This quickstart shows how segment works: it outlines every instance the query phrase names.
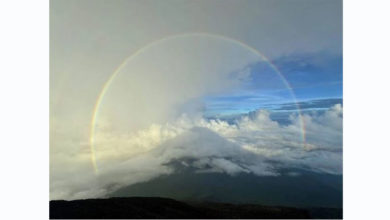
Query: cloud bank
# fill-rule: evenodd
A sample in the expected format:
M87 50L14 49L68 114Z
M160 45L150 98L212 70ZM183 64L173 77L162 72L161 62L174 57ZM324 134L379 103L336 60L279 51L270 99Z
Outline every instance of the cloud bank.
M291 113L289 125L282 125L270 119L270 111L260 110L244 115L232 124L222 120L208 120L201 117L194 118L183 115L173 122L162 124L153 124L148 128L129 135L120 135L107 132L104 138L113 146L110 151L106 147L106 152L99 154L98 161L100 173L96 177L91 170L87 173L89 159L88 154L84 157L72 158L73 163L80 164L77 170L69 170L65 167L56 169L56 176L52 178L51 189L51 199L72 199L94 197L101 197L123 186L152 179L161 175L176 172L175 167L169 164L174 161L179 161L185 166L189 166L200 172L220 172L233 175L243 172L263 176L275 176L280 175L279 170L285 168L295 168L331 174L342 174L342 107L339 103L323 113L314 112L302 115L306 126L306 143L302 143L300 121L298 115ZM118 147L126 142L126 149L139 149L136 151L131 151ZM54 155L60 159L63 155Z

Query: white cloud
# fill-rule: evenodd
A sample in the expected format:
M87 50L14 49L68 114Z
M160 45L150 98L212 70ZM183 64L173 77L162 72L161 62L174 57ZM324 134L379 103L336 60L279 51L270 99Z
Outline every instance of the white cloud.
M233 124L229 124L225 121L217 120L208 120L201 118L191 119L185 115L173 122L161 125L154 124L148 128L129 135L106 132L107 141L96 145L110 143L111 148L105 148L105 152L98 154L100 176L94 176L92 170L88 167L89 157L75 157L67 161L78 165L77 169L69 167L53 167L54 174L51 179L51 199L65 198L71 199L102 196L122 186L149 180L158 176L175 172L174 167L167 165L170 161L190 158L192 162L184 161L186 165L194 168L201 172L222 172L233 175L243 172L258 175L279 175L278 168L299 168L319 172L338 174L342 173L342 105L336 105L323 113L304 114L304 119L306 126L307 143L305 148L301 139L301 127L299 119L296 115L291 115L291 125L282 125L270 119L270 112L261 110L243 117ZM62 154L53 155L63 161L69 156ZM137 149L134 153L133 148Z

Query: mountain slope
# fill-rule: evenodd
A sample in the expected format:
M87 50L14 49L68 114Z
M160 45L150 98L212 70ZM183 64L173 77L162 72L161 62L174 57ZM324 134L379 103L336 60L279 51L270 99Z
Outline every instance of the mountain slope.
M259 176L244 173L232 176L222 173L197 173L185 171L159 177L150 181L136 184L125 187L109 195L109 197L129 197L133 196L164 197L171 198L183 201L204 201L234 203L239 204L245 203L278 206L305 207L323 207L342 208L342 176L336 175L322 174L300 171L300 175L290 175L284 174L280 176Z

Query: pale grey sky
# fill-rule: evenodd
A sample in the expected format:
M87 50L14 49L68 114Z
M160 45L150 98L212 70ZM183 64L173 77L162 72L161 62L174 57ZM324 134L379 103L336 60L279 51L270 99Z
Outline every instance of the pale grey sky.
M90 117L91 111L103 84L124 59L149 43L167 36L190 32L204 32L222 35L241 41L256 49L267 56L272 58L291 53L301 53L326 50L335 53L341 53L342 33L342 1L338 0L227 0L123 0L110 1L106 0L51 0L50 5L50 78L51 110L52 116L80 121Z

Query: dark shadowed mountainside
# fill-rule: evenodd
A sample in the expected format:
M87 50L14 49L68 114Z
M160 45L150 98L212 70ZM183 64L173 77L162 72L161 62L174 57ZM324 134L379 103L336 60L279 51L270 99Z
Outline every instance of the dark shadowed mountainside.
M159 197L170 198L182 201L192 201L243 204L253 204L308 208L315 207L342 208L342 175L321 174L302 170L288 170L280 171L282 175L276 176L258 176L253 174L241 173L233 176L223 173L200 173L184 167L180 167L176 166L176 173L159 177L146 182L139 183L124 187L108 195L108 197Z
M165 198L135 197L129 198L92 199L83 200L65 201L61 200L55 201L50 201L50 219L101 219L108 218L112 219L141 218L145 219L166 218L164 219L172 218L177 219L216 218L225 219L229 218L234 219L238 218L249 219L297 219L320 218L342 218L342 213L341 209L323 209L317 208L316 210L304 209L281 207L275 207L243 204L239 205L235 204L200 202L187 203Z

